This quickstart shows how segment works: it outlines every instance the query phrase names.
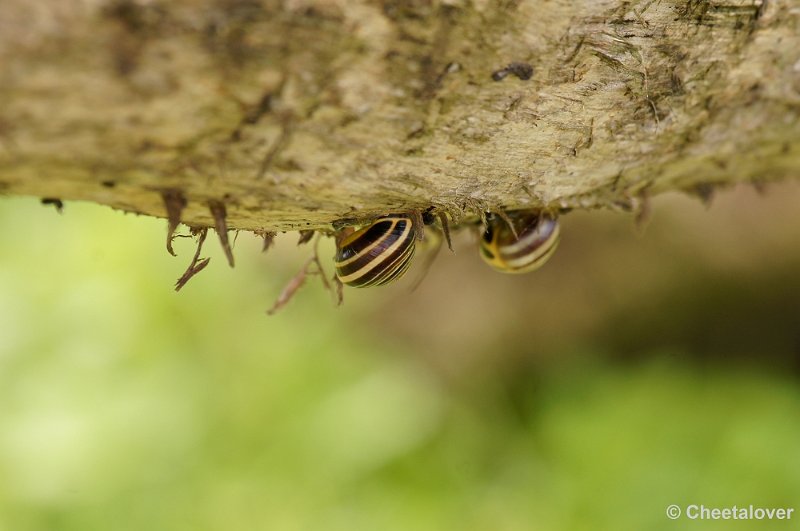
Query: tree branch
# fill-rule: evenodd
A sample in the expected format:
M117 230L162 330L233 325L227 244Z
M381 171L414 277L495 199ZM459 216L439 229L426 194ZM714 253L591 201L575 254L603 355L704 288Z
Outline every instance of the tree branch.
M169 217L161 194L178 190L187 202L180 219L193 227L215 226L208 204L225 204L227 227L261 231L330 228L332 222L433 206L457 219L485 208L634 208L643 197L669 190L705 190L718 184L797 177L800 155L800 0L535 2L271 0L121 0L88 3L77 0L3 0L0 13L0 192L95 202L134 212Z

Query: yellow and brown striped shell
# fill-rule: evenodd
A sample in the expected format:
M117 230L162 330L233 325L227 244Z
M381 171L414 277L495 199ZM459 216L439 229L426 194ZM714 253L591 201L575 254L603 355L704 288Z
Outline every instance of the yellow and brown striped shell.
M412 219L402 215L389 215L376 220L368 226L349 234L344 233L337 238L337 249L334 261L337 276L342 283L355 287L365 287L382 285L399 278L407 271L415 251L415 232Z
M497 271L507 273L524 273L538 269L548 260L555 250L559 241L559 226L556 218L539 212L523 211L509 212L504 219L496 215L487 220L487 224L480 243L480 254L484 261Z

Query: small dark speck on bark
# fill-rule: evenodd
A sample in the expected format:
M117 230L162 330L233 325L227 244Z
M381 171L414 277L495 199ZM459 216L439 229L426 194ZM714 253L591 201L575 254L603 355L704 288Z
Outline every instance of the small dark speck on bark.
M505 67L492 73L492 79L495 81L500 81L506 78L510 74L512 74L524 81L529 80L533 76L534 70L530 64L522 62L512 62Z

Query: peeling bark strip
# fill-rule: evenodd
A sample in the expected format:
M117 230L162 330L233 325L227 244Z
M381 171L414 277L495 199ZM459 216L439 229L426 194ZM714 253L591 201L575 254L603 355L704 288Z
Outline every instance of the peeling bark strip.
M177 280L175 287L176 292L183 288L187 282L206 267L210 261L210 258L199 258L203 244L207 235L208 228L204 228L200 229L192 229L193 234L199 234L199 237L195 254L189 266L183 275Z
M313 263L313 257L308 259L301 270L286 284L271 308L265 312L269 315L273 315L289 303L296 293L304 284L309 272L309 268Z
M297 243L298 246L305 244L310 241L313 237L316 231L310 230L302 230L298 232L301 234Z
M168 252L173 256L177 256L173 249L172 244L175 234L175 232L181 221L181 212L186 205L186 201L180 191L174 190L166 190L162 192L162 198L167 212L168 226L166 245Z
M343 300L343 286L334 273L333 280L329 281L326 277L325 270L319 257L319 236L314 243L312 255L305 263L298 273L286 284L271 308L266 311L267 315L273 315L288 304L297 292L305 283L305 281L309 275L319 275L324 288L327 291L332 295L335 305L338 306L342 304Z
M64 205L61 199L55 198L41 198L41 205L53 205L59 214L63 214Z
M437 215L439 219L443 235L447 244L448 248L451 252L454 252L451 241L450 231L449 224L447 217L443 212L439 212Z
M263 239L262 252L266 252L273 245L275 236L278 235L274 232L267 231L260 234Z
M228 229L226 221L226 207L222 202L215 200L208 201L210 211L214 220L214 225L230 267L234 267L234 259L228 236Z
M329 230L336 220L366 221L379 215L435 209L449 213L454 221L503 208L637 208L643 197L669 190L712 190L719 184L797 176L800 165L800 0L599 0L591 2L453 2L214 0L1 0L0 15L0 189L3 193L91 201L175 221L159 192L172 189L188 200L179 217L190 226L217 227L230 264L234 262L225 230ZM224 197L226 209L205 207Z

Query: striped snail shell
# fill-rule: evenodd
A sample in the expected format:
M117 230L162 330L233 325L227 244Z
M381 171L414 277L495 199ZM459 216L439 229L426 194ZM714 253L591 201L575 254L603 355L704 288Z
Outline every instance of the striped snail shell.
M412 219L404 215L389 215L377 219L367 226L351 233L346 229L337 236L337 248L334 261L337 278L344 284L355 287L365 287L383 285L399 278L407 271L415 251L415 231Z
M480 244L480 254L484 261L497 271L507 273L523 273L533 271L542 266L554 252L559 242L559 227L557 217L534 211L515 211L503 216L492 216L488 219Z

